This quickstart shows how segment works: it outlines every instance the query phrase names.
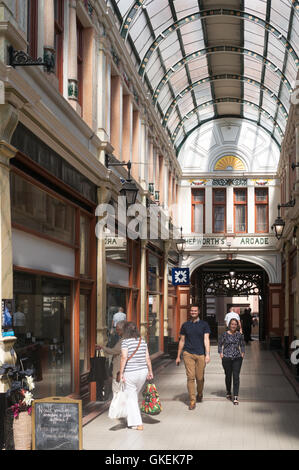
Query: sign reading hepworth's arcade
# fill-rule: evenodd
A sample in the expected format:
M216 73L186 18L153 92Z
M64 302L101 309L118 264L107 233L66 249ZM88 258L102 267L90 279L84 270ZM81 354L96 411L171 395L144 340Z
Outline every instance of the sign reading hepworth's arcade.
M210 249L215 248L219 249L220 248L243 248L245 249L250 248L257 249L262 248L263 250L269 248L275 248L276 242L276 238L271 236L235 236L237 237L230 236L224 237L210 236L185 236L186 244L186 250L196 250L206 248Z

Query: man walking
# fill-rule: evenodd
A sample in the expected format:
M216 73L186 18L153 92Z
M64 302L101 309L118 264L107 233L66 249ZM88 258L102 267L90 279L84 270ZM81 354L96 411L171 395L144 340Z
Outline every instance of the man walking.
M180 364L182 350L183 352L183 358L186 370L187 380L187 386L190 400L189 409L192 410L196 408L196 400L201 403L202 399L204 382L204 373L205 365L210 362L210 341L209 337L210 333L210 328L208 323L199 319L199 305L192 305L190 311L190 321L185 322L181 327L180 334L180 338L176 363L178 365ZM197 385L197 397L195 390L195 380Z

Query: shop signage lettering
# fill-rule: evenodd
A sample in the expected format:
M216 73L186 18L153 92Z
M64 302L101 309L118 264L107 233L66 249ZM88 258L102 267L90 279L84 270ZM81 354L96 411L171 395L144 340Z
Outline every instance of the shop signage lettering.
M252 237L248 238L242 238L240 242L241 245L268 245L269 243L269 238L257 237Z
M213 237L209 237L199 236L189 237L185 236L186 242L186 248L192 249L193 248L197 249L201 248L218 247L231 247L235 248L240 247L247 247L251 246L256 248L262 246L275 246L276 241L274 237Z

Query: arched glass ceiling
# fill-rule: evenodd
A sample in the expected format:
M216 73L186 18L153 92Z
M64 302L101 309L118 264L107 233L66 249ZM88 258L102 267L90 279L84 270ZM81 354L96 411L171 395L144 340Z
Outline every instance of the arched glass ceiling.
M290 104L290 96L298 73L299 55L299 1L291 0L230 0L226 1L200 0L107 0L117 17L120 32L126 43L141 77L152 96L153 102L170 137L177 150L188 134L204 121L225 116L238 116L254 121L266 130L280 145L285 130Z

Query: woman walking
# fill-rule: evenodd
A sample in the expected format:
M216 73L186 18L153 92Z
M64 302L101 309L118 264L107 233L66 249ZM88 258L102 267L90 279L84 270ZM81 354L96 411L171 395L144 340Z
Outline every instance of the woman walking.
M132 322L126 322L123 332L123 336L121 348L120 377L125 384L125 389L127 392L128 399L127 404L127 424L130 429L143 430L142 420L138 402L138 394L142 388L146 380L151 380L153 377L152 367L147 345L145 341L141 337L136 325Z
M245 353L244 336L237 330L238 326L237 320L231 319L228 326L228 330L226 331L220 336L218 344L218 351L222 360L222 364L225 372L226 394L226 398L232 400L231 388L232 380L233 378L233 394L234 398L233 401L234 405L239 405L238 397L240 380L239 378L242 364Z
M112 380L112 389L113 395L119 391L120 373L121 346L121 340L123 333L124 326L126 322L124 321L119 321L116 326L116 334L118 335L119 339L115 346L111 348L104 346L100 345L96 345L96 350L103 350L106 354L114 356L113 357Z

